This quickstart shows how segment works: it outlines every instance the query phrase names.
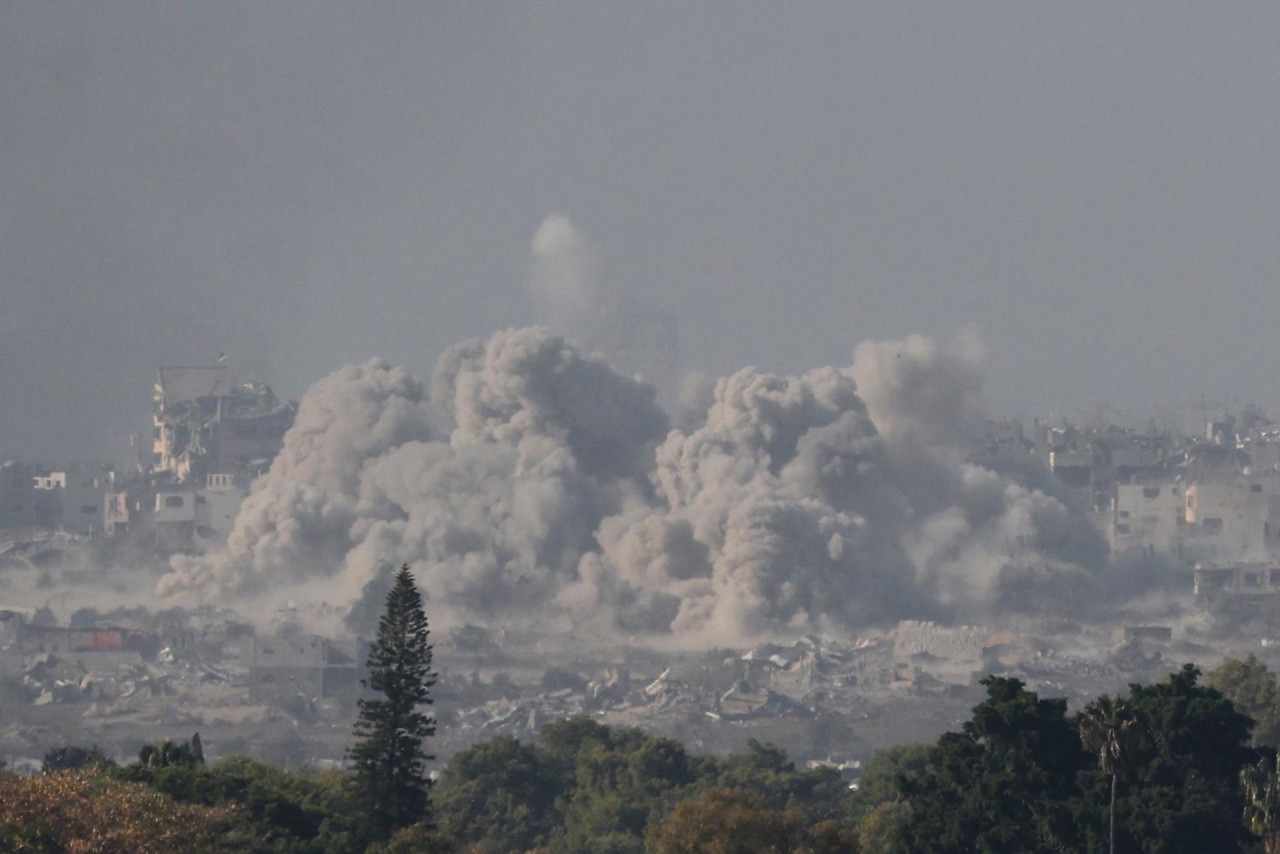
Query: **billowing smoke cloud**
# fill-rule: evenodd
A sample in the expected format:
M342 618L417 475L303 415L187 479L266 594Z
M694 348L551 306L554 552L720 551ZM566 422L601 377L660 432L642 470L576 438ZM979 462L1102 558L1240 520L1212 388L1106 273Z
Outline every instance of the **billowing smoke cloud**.
M402 371L378 362L343 369L312 388L272 470L253 487L224 553L176 558L160 592L208 597L308 590L336 605L348 605L384 567L409 563L423 586L438 620L501 623L560 620L584 627L729 642L776 633L852 630L903 616L969 615L1076 582L1106 561L1106 546L1080 507L1032 460L975 457L971 440L983 417L978 348L971 338L947 345L919 337L860 345L852 365L783 378L750 368L695 389L673 431L652 390L544 329L519 329L458 345L441 356L429 392Z
M159 586L161 595L236 596L272 591L283 597L349 603L382 567L409 563L446 617L493 619L547 600L576 577L577 565L601 521L631 500L648 500L645 472L651 447L667 433L666 415L653 403L653 390L614 372L602 361L585 358L560 338L540 329L523 329L461 344L443 354L432 378L432 402L448 426L435 429L422 384L378 361L343 369L314 386L302 400L296 426L287 434L282 452L246 500L224 552L202 557L177 556Z
M269 472L255 483L239 512L225 551L208 557L174 556L171 573L160 580L157 592L162 596L185 592L207 598L228 593L249 594L331 574L352 547L350 530L368 523L368 514L360 499L366 464L407 444L428 439L430 431L424 386L403 370L374 359L362 365L345 367L312 386L300 405L296 420Z

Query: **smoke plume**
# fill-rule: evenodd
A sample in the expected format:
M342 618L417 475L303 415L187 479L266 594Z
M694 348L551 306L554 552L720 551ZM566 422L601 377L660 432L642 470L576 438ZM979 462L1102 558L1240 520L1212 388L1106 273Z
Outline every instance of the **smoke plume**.
M163 595L192 598L278 596L348 606L385 567L409 563L441 621L510 624L532 621L724 643L798 630L844 632L902 617L975 614L1089 577L1106 559L1106 546L1082 510L1040 464L1028 458L983 458L972 450L983 416L979 349L971 338L948 345L920 337L859 345L849 367L823 367L792 378L747 368L687 394L673 430L652 389L545 329L529 327L459 344L440 357L427 390L404 371L376 361L343 369L312 387L271 471L253 485L224 552L176 559L158 587ZM544 226L534 245L573 246L573 235Z
M542 221L530 243L531 267L526 288L532 301L538 322L566 335L578 346L590 351L601 348L612 319L619 309L617 295L606 287L600 253L585 234L563 215L551 214Z

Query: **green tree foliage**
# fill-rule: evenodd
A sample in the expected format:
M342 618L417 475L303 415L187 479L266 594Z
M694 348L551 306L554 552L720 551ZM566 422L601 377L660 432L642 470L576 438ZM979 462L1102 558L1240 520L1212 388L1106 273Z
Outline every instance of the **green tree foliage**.
M433 801L442 831L447 835L474 845L482 851L502 854L514 850L528 850L544 844L561 821L557 801L568 789L568 776L563 766L537 747L506 736L465 749L454 755L446 766L433 793Z
M1256 759L1256 753L1248 748L1251 721L1215 690L1198 684L1199 671L1189 664L1159 684L1131 687L1128 700L1144 723L1152 749L1134 770L1133 783L1127 787L1119 804L1118 850L1160 854L1243 850L1250 842L1241 821L1243 805L1238 783L1240 767Z
M720 760L710 756L692 757L677 741L649 736L639 730L610 728L583 716L554 722L542 728L537 744L523 744L511 738L498 738L457 753L445 767L432 799L441 834L432 835L425 829L406 831L392 842L421 837L438 846L445 837L484 853L537 849L562 854L570 852L643 852L649 830L671 813L677 804L711 789L733 787L758 799L766 807L807 828L841 813L847 791L834 769L800 770L776 747L752 742L747 753ZM848 850L855 831L851 824L830 820L811 831L808 845L814 853Z
M1076 737L1078 722L1065 716L1065 702L1041 699L1013 679L984 679L989 694L960 732L944 735L933 749L923 774L902 784L907 809L893 826L888 850L906 852L1014 851L1035 852L1061 850L1100 852L1109 850L1108 808L1114 763L1101 768ZM1124 754L1128 782L1115 798L1116 850L1146 854L1247 851L1250 841L1241 822L1243 803L1238 784L1238 769L1255 755L1247 746L1251 722L1217 691L1198 684L1199 671L1189 665L1159 684L1131 686L1123 716L1095 708L1090 714L1109 726L1133 718L1146 734L1147 748Z
M402 566L386 599L386 608L368 657L369 677L365 685L383 696L379 699L360 699L359 716L354 731L356 743L349 753L355 769L355 786L365 802L373 833L380 838L389 837L394 831L429 818L429 780L426 775L425 740L436 732L434 719L420 710L431 702L429 689L435 683L427 618L408 565Z
M927 766L934 745L919 743L908 743L879 750L865 763L857 792L843 798L846 810L845 819L856 824L882 805L894 803L900 800L902 788L918 778Z
M770 809L798 811L809 824L836 817L847 812L846 803L849 797L846 785L835 768L825 766L812 769L798 769L781 748L749 738L746 752L729 755L707 774L707 783L718 787L739 789L759 794Z
M791 854L800 850L807 837L799 816L770 809L758 794L734 789L712 788L695 797L681 801L666 817L652 826L647 836L647 850L653 854Z
M0 850L47 851L114 849L92 847L94 829L168 850L155 840L174 840L174 849L241 854L507 854L642 854L656 852L828 854L930 854L1065 851L1098 854L1109 850L1109 817L1115 817L1115 849L1130 854L1233 852L1280 851L1280 767L1269 750L1263 759L1248 744L1251 721L1189 666L1154 685L1133 685L1123 698L1103 698L1071 717L1063 700L1043 699L1012 678L984 679L987 696L959 731L943 735L935 745L906 745L879 753L867 766L862 791L851 796L833 768L800 769L777 747L752 741L746 751L726 757L691 756L679 742L578 718L548 724L534 744L503 737L460 751L446 765L434 794L435 814L392 830L371 817L369 789L351 785L361 772L288 771L260 761L238 757L203 766L197 741L149 746L135 765L39 775L37 785L0 772L0 784L15 800L0 799ZM79 761L70 750L50 753L50 762ZM1145 736L1141 744L1127 740L1136 731ZM187 815L201 833L189 834Z
M144 766L156 768L163 767L181 767L192 768L204 764L203 748L197 732L190 741L184 742L177 742L165 739L153 745L145 745L139 752L139 763Z
M858 851L862 854L892 854L898 847L903 834L902 825L909 811L904 801L886 801L875 806L864 814L857 827L858 843Z
M258 854L358 854L366 848L364 812L339 772L291 771L248 757L230 757L208 767L130 765L114 772L115 778L145 784L181 804L235 808L219 835L217 850Z
M1249 831L1262 839L1266 854L1280 854L1280 755L1275 758L1265 757L1255 765L1247 765L1240 771L1240 783L1245 804L1243 816L1245 824Z
M989 694L960 732L942 735L921 775L902 785L911 807L904 820L897 825L898 838L890 849L925 854L948 852L1049 852L1072 849L1074 821L1070 808L1077 775L1089 768L1088 757L1080 746L1075 727L1066 715L1066 700L1040 698L1015 679L989 677L982 681Z
M556 852L618 852L642 852L644 834L650 822L662 816L679 800L682 789L695 781L694 766L681 744L669 739L648 737L637 729L610 730L604 744L588 738L579 747L574 775L574 787L563 803L564 824L552 841L551 849Z
M546 724L539 732L538 745L546 754L571 773L576 766L579 754L589 746L607 746L611 744L613 735L616 731L585 716L575 716Z
M1251 654L1245 659L1226 658L1220 666L1208 674L1207 683L1232 702L1236 709L1252 718L1255 723L1252 740L1253 745L1280 746L1280 689L1275 675L1255 655Z
M397 831L387 842L375 843L366 850L365 854L462 854L482 854L486 850L480 845L464 848L455 839L441 829L428 822L421 822ZM509 854L505 849L501 854ZM509 849L515 851L521 849Z
M47 751L43 757L42 768L43 773L62 770L101 769L114 767L116 763L97 746L87 748L76 746L64 746Z

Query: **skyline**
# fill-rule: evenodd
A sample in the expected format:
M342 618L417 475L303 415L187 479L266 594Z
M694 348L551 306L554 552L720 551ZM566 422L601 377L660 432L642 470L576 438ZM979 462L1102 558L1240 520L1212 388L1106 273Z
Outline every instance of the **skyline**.
M750 364L784 375L848 361L856 344L920 333L946 340L976 329L985 346L986 396L993 414L1081 414L1103 400L1137 417L1208 400L1277 402L1269 321L1280 307L1277 140L1280 10L1254 3L1228 19L1185 3L1156 18L1133 11L984 5L961 10L935 3L887 8L815 7L805 15L765 5L642 9L575 4L380 9L122 6L68 10L18 3L0 26L0 227L0 399L0 452L30 457L121 458L158 365L211 361L224 351L243 375L266 380L291 399L334 370L377 354L424 376L447 346L536 319L527 291L533 235L549 214L565 215L597 246L605 277L619 292L678 311L684 367L718 377Z

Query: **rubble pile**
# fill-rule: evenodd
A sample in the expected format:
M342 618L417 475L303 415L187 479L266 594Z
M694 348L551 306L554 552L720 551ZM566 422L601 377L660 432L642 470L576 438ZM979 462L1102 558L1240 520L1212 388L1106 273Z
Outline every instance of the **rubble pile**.
M738 749L746 738L776 741L802 758L834 756L852 762L875 747L935 736L961 719L982 691L975 685L986 673L1017 677L1038 693L1080 701L1158 677L1185 659L1212 666L1223 653L1197 634L1146 626L1114 631L1100 627L1029 625L999 629L905 621L886 632L850 639L808 635L738 650L684 651L628 646L588 648L572 639L526 636L464 626L438 645L438 663L446 668L435 687L441 755L499 734L530 738L547 722L582 714L613 726L633 726L684 740L698 749ZM290 761L339 761L347 747L367 644L303 633L296 625L279 634L261 634L228 611L171 611L157 616L134 608L105 615L79 611L68 627L32 621L14 611L0 612L0 699L10 723L0 730L0 758L19 762L61 743L115 744L123 757L160 732L199 727L217 755L238 752L284 756Z

